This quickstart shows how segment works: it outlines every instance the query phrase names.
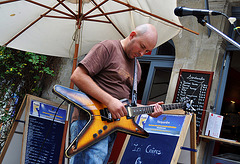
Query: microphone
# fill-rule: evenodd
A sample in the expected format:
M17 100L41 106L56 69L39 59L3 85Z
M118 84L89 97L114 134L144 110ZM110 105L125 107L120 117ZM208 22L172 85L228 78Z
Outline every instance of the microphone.
M196 9L192 9L184 7L179 7L175 8L174 12L176 16L181 16L179 17L191 15L196 16L202 16L217 15L221 15L222 13L218 11L208 10Z

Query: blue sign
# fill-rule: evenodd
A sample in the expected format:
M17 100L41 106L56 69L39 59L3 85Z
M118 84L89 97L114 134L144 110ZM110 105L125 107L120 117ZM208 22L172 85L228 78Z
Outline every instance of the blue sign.
M157 118L147 117L139 117L136 122L142 125L142 126L149 134L149 138L143 138L132 136L130 138L123 155L121 160L121 164L129 163L134 164L167 164L171 163L173 155L175 151L185 119L186 115L171 115L163 114Z
M148 117L144 125L144 129L148 132L150 133L165 134L170 135L179 136L182 129L182 126L185 120L185 115L169 115L163 114L158 117L159 118Z
M33 100L31 101L30 114L32 116L38 117L40 118L49 120L53 120L55 113L56 115L55 120L53 121L61 123L65 123L66 117L66 110L59 108L58 111L57 110L57 107L43 103L38 101ZM57 112L56 114L56 110Z
M141 138L139 137L131 136L121 161L121 164L125 164L129 163L134 164L150 164L148 163L155 164L167 164L171 163L172 157L179 137L175 136L171 136L159 134L150 134L149 138Z

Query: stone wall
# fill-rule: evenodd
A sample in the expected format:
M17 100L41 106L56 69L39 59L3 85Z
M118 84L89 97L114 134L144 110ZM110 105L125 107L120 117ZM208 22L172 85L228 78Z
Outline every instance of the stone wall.
M169 87L167 97L166 99L171 103L173 99L179 72L180 69L186 69L206 71L210 71L214 72L211 90L208 103L207 110L211 111L210 106L213 106L215 101L217 88L219 81L219 75L221 67L223 60L223 56L225 52L226 45L226 41L214 31L212 31L209 37L207 27L202 25L198 23L196 17L192 16L186 16L179 18L183 26L184 26L199 33L199 35L192 34L186 31L183 31L178 35L173 38L176 50L176 57L173 69ZM215 0L209 0L209 9L219 11L225 13L230 17L231 9L231 5L239 6L239 1L235 1ZM230 24L224 16L210 16L210 24L219 30L228 35L228 28ZM182 6L192 8L196 8L203 9L205 8L203 0L199 1L200 0L184 0L182 1L178 1L178 6ZM205 143L203 143L198 146L198 163L202 163L204 152L205 147ZM206 118L208 113L206 113L204 126L203 127L203 131L205 128Z

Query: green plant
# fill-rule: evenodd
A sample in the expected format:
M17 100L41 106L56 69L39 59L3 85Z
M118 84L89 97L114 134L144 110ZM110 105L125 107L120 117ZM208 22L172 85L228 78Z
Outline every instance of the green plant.
M54 71L47 65L51 64L48 61L49 57L33 53L16 50L4 47L0 47L0 89L1 94L0 101L2 101L3 105L7 105L5 100L12 97L14 94L18 97L24 96L27 92L29 94L38 95L41 91L41 84L40 86L41 81L44 77L44 75L49 75L54 76Z
M12 113L17 113L20 105L25 95L26 94L30 94L38 96L41 94L42 88L42 81L49 76L54 76L54 72L51 67L52 57L37 54L29 52L26 52L5 47L0 47L0 117L0 123L3 124L7 122L11 122L13 120L15 115Z

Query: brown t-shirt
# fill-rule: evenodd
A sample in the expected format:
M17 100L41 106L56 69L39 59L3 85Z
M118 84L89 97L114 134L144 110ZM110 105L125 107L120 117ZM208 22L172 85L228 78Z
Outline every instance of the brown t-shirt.
M128 98L130 97L133 83L134 67L134 60L128 58L124 51L120 41L116 40L107 40L99 43L92 48L86 56L79 64L82 64L87 70L89 74L98 85L105 91L114 97L118 99ZM138 64L138 82L140 81L141 75L141 70L139 62ZM76 111L73 117L76 119Z

